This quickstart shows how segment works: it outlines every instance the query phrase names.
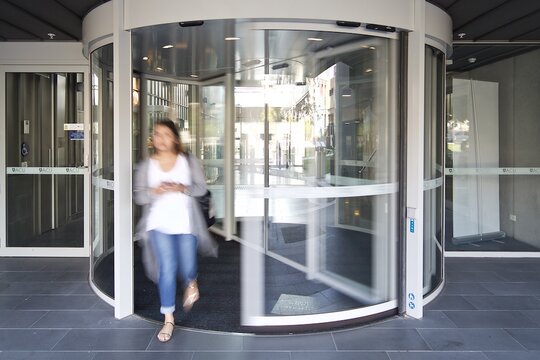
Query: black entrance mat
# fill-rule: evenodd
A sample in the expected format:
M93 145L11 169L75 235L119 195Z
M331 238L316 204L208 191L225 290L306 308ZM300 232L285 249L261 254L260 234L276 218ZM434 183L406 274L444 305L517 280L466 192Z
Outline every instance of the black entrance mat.
M177 294L175 320L178 325L195 329L231 332L254 332L253 328L245 328L240 325L240 262L241 245L235 241L225 241L218 236L219 254L218 258L199 257L199 265L198 280L201 298L187 314L182 311L182 290L178 289ZM351 298L320 282L309 280L304 272L293 268L267 255L264 260L265 272L265 308L266 316L286 315L303 315L348 310L365 306L366 304ZM370 269L371 239L360 233L346 230L328 230L327 246L332 249L327 255L334 260L327 262L327 268L369 285ZM146 277L141 258L142 253L140 247L135 242L134 247L134 308L136 315L158 322L163 322L163 315L159 313L159 298L157 286ZM114 252L111 252L97 263L94 272L94 282L102 291L113 296ZM287 244L282 244L285 250Z
M175 318L176 324L186 327L210 330L236 332L242 332L240 324L240 289L239 244L233 241L228 241L219 240L219 258L199 257L199 269L198 282L200 293L200 300L196 302L192 310L187 314L182 311L182 291L178 289L177 294ZM134 274L135 290L135 313L143 317L161 322L164 316L159 313L159 297L157 285L146 278L141 260L141 249L136 245L135 252L135 270Z

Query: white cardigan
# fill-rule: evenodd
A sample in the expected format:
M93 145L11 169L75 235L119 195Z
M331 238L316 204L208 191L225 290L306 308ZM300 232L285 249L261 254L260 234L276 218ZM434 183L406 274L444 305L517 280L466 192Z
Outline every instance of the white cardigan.
M152 248L148 243L148 236L146 230L146 221L150 204L155 200L156 196L151 194L151 190L148 184L148 177L149 159L145 159L137 165L133 186L134 196L135 203L143 207L143 212L136 228L135 240L140 242L143 248L143 260L147 276L153 281L157 283L158 273L158 266L156 257L153 253ZM217 257L218 251L218 244L209 232L203 215L196 197L204 195L207 190L206 183L202 167L198 160L192 154L187 154L188 161L191 171L192 183L187 188L187 192L190 196L189 199L193 202L190 207L191 211L190 217L193 221L192 227L193 233L197 238L198 250L201 255Z

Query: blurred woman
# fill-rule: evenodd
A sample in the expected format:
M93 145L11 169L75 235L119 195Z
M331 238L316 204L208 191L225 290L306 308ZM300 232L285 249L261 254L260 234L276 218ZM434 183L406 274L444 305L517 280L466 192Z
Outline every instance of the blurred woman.
M156 264L145 263L146 268L156 266L156 269L146 269L147 273L156 272L161 306L160 311L164 316L164 324L157 337L160 342L169 341L174 330L175 322L174 318L177 278L181 279L184 289L182 304L184 311L189 311L200 296L197 284L197 248L207 255L217 255L217 245L209 233L198 204L194 197L206 194L206 183L202 169L196 158L184 151L176 125L170 120L160 120L154 126L152 141L154 152L150 158L139 164L134 185L135 202L144 206L143 216L138 227L146 232Z

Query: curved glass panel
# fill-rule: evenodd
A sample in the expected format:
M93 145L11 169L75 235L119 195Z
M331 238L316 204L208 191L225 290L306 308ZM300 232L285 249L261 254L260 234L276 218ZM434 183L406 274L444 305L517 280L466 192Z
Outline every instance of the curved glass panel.
M265 29L260 23L244 20L213 20L196 27L179 28L177 23L133 30L134 69L142 74L141 99L152 91L145 87L144 77L156 82L185 83L189 109L188 118L174 118L185 132L183 139L204 162L208 183L215 188L218 221L231 224L232 235L241 245L243 284L242 301L244 318L321 314L360 308L397 300L397 268L399 163L398 74L398 40L354 34L313 31ZM234 213L226 213L223 193L233 191ZM228 162L232 165L233 184L226 184L223 170ZM231 159L227 159L225 148L227 133L234 145ZM231 83L219 82L224 75L235 80ZM234 110L224 108L226 104L234 104Z
M91 227L92 279L95 285L104 293L114 298L114 192L113 119L113 47L111 43L96 50L91 55L91 102L92 106L91 111L91 170L92 184L92 212Z
M425 54L425 103L424 144L424 285L424 295L435 289L442 282L443 270L443 185L444 123L444 99L445 59L443 52L426 45Z

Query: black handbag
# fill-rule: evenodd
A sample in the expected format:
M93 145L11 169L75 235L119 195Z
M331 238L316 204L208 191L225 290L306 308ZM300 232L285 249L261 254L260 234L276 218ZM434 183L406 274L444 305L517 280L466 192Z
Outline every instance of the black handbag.
M212 200L212 195L211 193L208 189L205 194L201 196L196 197L197 200L201 209L201 211L208 227L214 225L216 221L215 218Z

